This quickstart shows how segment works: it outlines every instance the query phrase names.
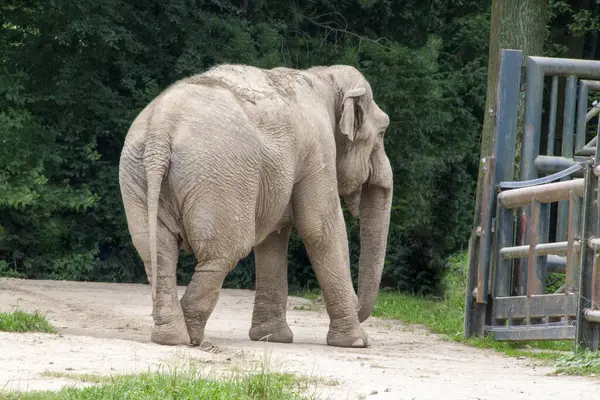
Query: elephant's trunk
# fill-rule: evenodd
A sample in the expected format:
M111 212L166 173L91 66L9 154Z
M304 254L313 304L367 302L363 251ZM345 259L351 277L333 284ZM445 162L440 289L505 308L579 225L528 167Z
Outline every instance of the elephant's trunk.
M368 183L362 188L360 207L360 253L358 291L359 311L359 321L362 322L369 317L375 304L379 289L385 258L390 219L392 195L391 183L388 187ZM391 176L391 167L386 175ZM389 168L389 164L385 167Z

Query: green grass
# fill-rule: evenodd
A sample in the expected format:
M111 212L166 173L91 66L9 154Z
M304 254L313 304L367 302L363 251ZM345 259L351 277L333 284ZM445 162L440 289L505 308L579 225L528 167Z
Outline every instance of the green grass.
M0 331L11 332L35 332L56 333L55 329L42 314L38 312L30 313L20 310L15 310L10 312L0 312Z
M112 377L108 376L93 374L72 373L68 373L56 371L47 371L42 372L42 376L46 377L61 378L67 379L74 380L87 383L101 383L112 382Z
M13 392L0 391L0 400L77 400L108 399L130 399L163 400L167 398L176 399L209 399L213 400L228 399L251 400L249 399L268 400L309 399L305 393L318 382L307 378L297 377L292 374L271 372L265 367L253 374L244 374L236 373L227 379L208 379L197 366L190 362L182 367L165 369L161 367L157 371L134 375L103 376L86 374L72 374L46 371L43 375L69 379L96 384L85 388L67 387L59 391Z
M556 364L557 367L556 374L567 375L583 375L596 376L600 375L600 353L586 350L577 354L572 354L572 355L560 358Z

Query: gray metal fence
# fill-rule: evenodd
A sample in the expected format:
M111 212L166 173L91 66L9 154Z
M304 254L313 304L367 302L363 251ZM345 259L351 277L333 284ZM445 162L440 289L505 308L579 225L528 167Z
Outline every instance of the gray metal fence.
M523 58L522 51L502 49L499 75L494 140L494 154L481 160L485 174L484 183L475 212L478 218L469 243L469 265L465 313L465 336L491 334L497 340L517 341L575 339L576 345L598 350L600 345L600 194L599 190L600 154L597 147L600 124L597 131L589 131L588 126L599 113L595 104L589 109L590 92L600 91L600 61L537 57ZM523 125L518 180L514 179L520 97L525 92ZM556 136L559 78L565 81L562 135ZM559 288L549 293L547 283L549 274L561 276L564 282ZM543 123L544 90L549 88L548 99L547 125ZM542 137L546 143L546 154L541 154ZM560 155L555 155L560 142Z

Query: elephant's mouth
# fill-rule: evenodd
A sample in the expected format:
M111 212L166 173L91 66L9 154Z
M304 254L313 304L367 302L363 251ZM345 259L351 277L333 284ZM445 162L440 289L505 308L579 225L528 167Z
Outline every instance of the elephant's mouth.
M350 212L353 217L358 217L360 212L361 190L363 188L359 187L348 195L343 196L344 201Z

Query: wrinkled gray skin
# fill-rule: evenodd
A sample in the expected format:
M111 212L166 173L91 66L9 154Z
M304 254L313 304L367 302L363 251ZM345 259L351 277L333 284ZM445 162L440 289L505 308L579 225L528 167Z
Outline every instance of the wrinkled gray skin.
M349 66L317 67L303 71L284 68L264 70L242 65L220 65L204 73L177 82L154 99L137 117L128 131L120 162L120 184L129 229L134 245L142 258L152 287L154 325L151 340L165 345L186 344L198 345L203 341L205 325L217 302L224 278L254 246L256 257L256 294L250 336L252 340L265 339L276 342L292 342L293 335L286 321L288 239L293 224L302 237L322 291L330 321L327 343L333 346L368 347L368 337L360 325L372 312L382 273L392 198L392 171L383 146L383 136L390 119L374 102L370 86L360 72ZM353 215L360 216L361 246L358 298L354 291L350 275L348 242L339 195L343 198ZM195 271L182 299L178 301L176 289L176 267L180 247L193 251L197 260Z

